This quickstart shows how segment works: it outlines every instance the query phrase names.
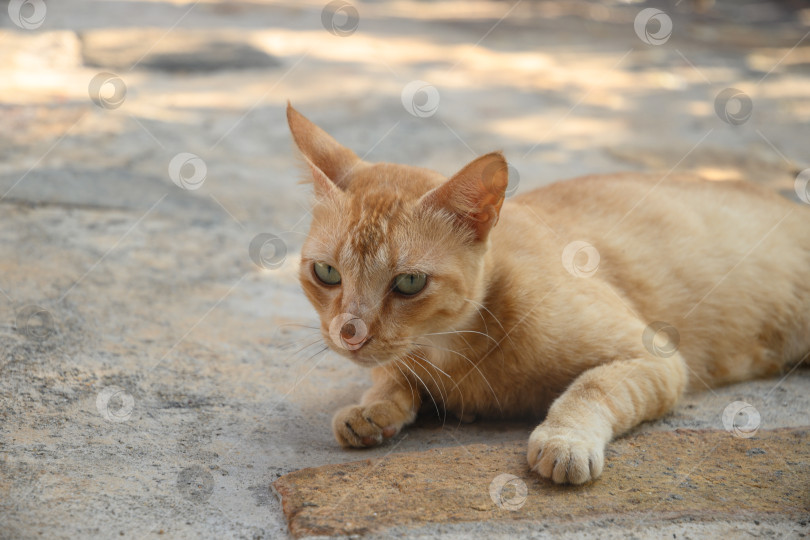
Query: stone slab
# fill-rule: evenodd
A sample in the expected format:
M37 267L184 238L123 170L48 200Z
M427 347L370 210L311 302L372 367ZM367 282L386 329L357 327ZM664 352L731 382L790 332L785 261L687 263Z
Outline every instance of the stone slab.
M760 431L752 438L741 438L720 430L680 430L643 434L618 440L609 446L604 476L592 484L576 487L554 485L533 475L527 470L524 441L492 445L479 444L391 455L382 458L304 469L281 477L272 484L279 495L292 536L365 534L393 527L417 527L432 523L506 522L517 523L568 524L608 518L635 524L650 520L710 521L747 518L767 520L774 517L804 519L810 518L810 429L801 428Z

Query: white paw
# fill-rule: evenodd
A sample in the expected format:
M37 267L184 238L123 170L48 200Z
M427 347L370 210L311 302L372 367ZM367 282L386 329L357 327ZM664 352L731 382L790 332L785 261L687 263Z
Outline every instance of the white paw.
M597 478L601 475L603 468L605 443L602 438L582 430L558 427L547 427L541 424L534 430L529 439L527 456L529 467L543 477L552 479L556 483L581 484Z

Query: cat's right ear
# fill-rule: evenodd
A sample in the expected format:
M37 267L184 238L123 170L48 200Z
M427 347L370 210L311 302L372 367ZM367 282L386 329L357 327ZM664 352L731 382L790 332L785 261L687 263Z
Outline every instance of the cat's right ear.
M319 196L336 195L338 191L347 188L350 172L362 162L358 156L349 149L341 145L332 137L301 114L288 102L287 111L288 124L295 142L310 168L315 186L316 192Z
M497 223L501 207L504 201L508 180L508 166L501 152L494 152L478 158L467 165L449 180L425 194L420 201L420 205L444 210L453 214L460 225L470 230L478 241L484 241L492 227Z

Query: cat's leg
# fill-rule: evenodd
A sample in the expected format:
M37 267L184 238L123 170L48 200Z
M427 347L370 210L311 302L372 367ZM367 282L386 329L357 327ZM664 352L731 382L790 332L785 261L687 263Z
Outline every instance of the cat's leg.
M333 431L338 442L345 447L368 447L377 445L396 434L406 425L414 421L422 400L418 388L400 374L389 367L377 367L372 370L373 386L363 394L360 405L352 405L339 410L332 419Z
M666 359L651 356L623 361L616 361L593 368L581 374L552 405L544 422L535 429L529 438L528 453L529 466L543 477L551 478L554 482L580 484L599 477L603 469L605 445L614 437L642 422L660 417L673 407L687 386L687 368L681 355L676 353Z

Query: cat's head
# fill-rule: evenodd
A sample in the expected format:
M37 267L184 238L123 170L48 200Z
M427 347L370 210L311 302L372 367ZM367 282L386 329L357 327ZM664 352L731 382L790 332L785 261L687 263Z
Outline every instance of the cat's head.
M474 160L449 179L434 171L404 165L365 162L289 106L287 112L290 130L307 166L307 180L313 183L315 197L310 231L302 249L300 279L304 292L319 313L323 337L331 348L362 366L375 366L403 357L418 344L434 339L425 335L450 331L475 314L485 290L484 262L490 229L496 224L507 184L507 166L501 153L492 153Z

